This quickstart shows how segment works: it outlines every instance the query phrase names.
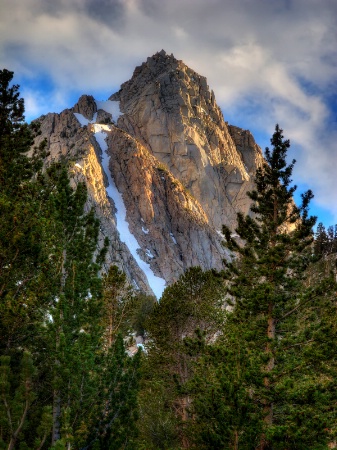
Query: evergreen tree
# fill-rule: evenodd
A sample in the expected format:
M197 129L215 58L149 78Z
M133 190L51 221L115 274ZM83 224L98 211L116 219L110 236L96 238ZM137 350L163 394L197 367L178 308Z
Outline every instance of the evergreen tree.
M314 250L315 255L319 258L337 252L337 225L333 226L329 226L327 230L325 229L324 224L320 222L317 227L315 235Z
M104 339L107 349L111 348L118 333L122 333L126 337L130 332L131 311L133 310L134 302L134 295L124 273L119 270L117 266L113 265L109 269L107 274L103 275L103 305L104 313L102 317L104 330L105 330L105 337Z
M32 329L32 325L38 314L39 306L31 294L31 286L36 280L36 276L44 258L43 249L40 238L42 232L43 222L40 215L42 198L39 194L40 186L32 177L41 166L45 143L35 150L33 156L28 158L27 154L30 150L35 135L38 131L37 126L32 127L24 123L24 101L19 97L18 85L10 86L14 73L5 69L0 71L0 318L0 349L8 354L20 347L26 342Z
M114 342L107 346L108 327L104 315L107 311L107 285L104 300L102 282L98 274L108 246L107 240L101 252L97 250L99 224L92 211L85 213L86 194L85 184L71 185L66 165L55 164L42 173L41 168L45 144L31 152L31 146L37 129L24 124L24 102L19 97L18 86L9 87L13 73L5 70L0 72L0 280L0 448L42 449L50 446L61 449L97 448L98 443L104 448L132 448L133 437L136 433L138 374L140 353L132 359L126 353L122 338L116 338L117 330L125 331L123 301L117 291L110 298L112 304L117 305L114 331ZM117 284L122 292L126 284L125 275L117 271ZM130 325L131 309L128 304L128 320Z
M337 224L335 224L333 234L333 239L332 252L335 253L337 252Z
M35 363L34 341L41 323L46 305L43 298L35 293L42 287L39 278L47 257L42 239L44 224L41 212L44 200L41 195L40 172L45 143L31 151L34 137L38 131L38 126L24 124L24 101L19 96L19 87L11 84L14 73L5 69L0 71L0 354L2 362L1 376L2 395L0 401L1 431L2 444L7 448L16 448L28 432L28 428L36 426L36 448L41 448L45 440L43 430L48 426L48 411L41 406L35 413L35 420L31 422L32 412L35 408L38 389L38 377Z
M0 173L0 182L1 190L13 193L17 190L21 183L30 179L42 165L40 149L34 149L34 152L28 157L27 152L32 148L34 135L38 132L38 124L27 125L24 121L24 101L20 96L18 85L11 85L14 73L3 68L0 72Z
M141 351L139 351L132 357L127 355L122 336L118 333L111 347L104 354L100 362L101 368L101 373L99 389L99 394L96 400L98 404L98 412L95 425L91 428L91 435L90 448L96 448L114 450L125 449L136 450L135 441L138 434L137 422L138 418L138 397L140 370Z
M167 418L168 428L155 426L153 422L156 418L151 419L146 411L146 406L143 402L143 411L145 411L147 427L159 430L164 443L169 435L173 443L177 437L172 434L172 425L175 415L180 445L186 449L190 444L187 427L190 416L191 398L188 391L188 384L193 374L194 363L200 355L196 353L192 355L185 343L186 338L193 338L196 330L204 335L206 340L210 341L219 328L222 316L221 307L224 295L222 278L216 271L203 272L201 268L195 267L186 271L175 284L166 288L159 303L154 308L146 324L146 330L149 339L148 356L144 372L148 372L143 382L146 388L142 399L149 398L146 392L156 392L157 402L162 404L163 409L158 414ZM160 438L152 433L149 437L152 441L147 444L152 448ZM149 411L153 410L149 406Z
M334 331L325 324L328 305L331 311L334 292L333 280L324 281L325 291L320 286L305 288L305 271L311 260L309 248L312 242L312 228L316 219L308 215L308 205L313 196L310 190L302 195L302 204L298 208L292 200L296 187L290 187L294 161L288 166L285 159L290 143L283 139L282 131L277 125L271 141L273 150L266 149L266 162L256 173L256 189L248 195L254 202L252 209L256 218L239 214L237 232L245 243L241 248L231 237L230 230L224 227L228 247L239 255L235 262L227 264L225 276L228 281L228 303L232 305L232 311L228 312L224 327L223 346L233 347L233 341L240 354L222 350L225 360L213 359L213 364L221 378L217 376L212 406L209 412L198 403L200 417L213 415L215 405L222 404L222 409L218 406L212 426L209 431L219 446L213 448L282 449L318 449L328 441L327 430L332 419L328 412L334 397L328 394L335 385L331 375L335 369L335 363L330 361L331 353L324 344L319 330L322 325L330 330L329 344L336 347L331 338ZM227 442L216 441L217 426L228 413L231 417ZM205 402L205 408L211 406ZM233 373L227 371L232 367Z
M191 412L191 418L189 422L189 433L193 444L192 448L205 449L252 450L256 448L258 442L260 426L260 417L251 398L252 377L254 373L249 349L244 346L239 336L246 331L246 325L241 324L234 327L232 323L226 320L224 333L217 336L216 342L210 343L206 342L203 335L199 335L195 340L187 344L192 355L198 354L193 376L188 385L188 392L192 399Z
M51 383L53 387L53 444L65 434L64 430L67 421L67 445L75 441L83 420L87 421L86 425L90 428L90 416L94 414L97 391L98 373L95 369L103 330L101 326L102 302L101 282L98 276L99 267L92 258L97 247L98 231L98 222L91 211L85 215L86 190L84 185L80 184L72 190L65 166L54 165L48 170L49 182L51 187L46 208L46 219L49 223L46 229L46 239L49 245L49 259L51 263L48 269L48 277L45 281L45 288L49 306L46 312L44 347L48 355L46 360L50 367L49 372L52 376Z
M317 229L315 235L314 250L315 256L319 257L323 256L326 252L328 243L328 235L327 235L325 227L321 221L317 226Z

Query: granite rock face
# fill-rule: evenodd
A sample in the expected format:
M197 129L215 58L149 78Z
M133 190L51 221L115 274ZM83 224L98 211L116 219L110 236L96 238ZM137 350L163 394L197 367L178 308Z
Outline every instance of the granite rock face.
M82 96L74 107L59 114L49 114L40 118L42 135L38 139L47 138L50 154L45 164L64 158L69 161L73 182L83 181L87 184L89 196L86 208L94 208L101 223L101 244L106 236L111 240L106 264L117 264L137 287L147 292L155 291L149 272L171 284L189 267L199 265L206 269L212 268L221 269L223 258L228 257L221 243L221 227L224 223L234 230L237 212L249 213L250 201L246 194L253 186L255 171L263 163L263 157L250 132L227 124L205 79L183 63L161 51L136 68L132 77L107 102L98 102L91 96ZM138 250L132 249L128 239L121 239L123 219L127 222L128 232L137 240ZM122 200L125 217L121 218L117 206ZM120 201L107 192L122 196ZM115 191L106 190L109 184Z
M211 225L218 229L224 224L234 228L237 211L249 212L250 202L246 195L247 189L251 189L251 181L254 177L256 168L263 162L262 154L250 133L235 127L228 127L223 118L222 112L216 103L214 93L210 91L205 77L200 76L180 61L162 51L150 58L141 66L136 68L132 78L121 86L121 90L109 98L113 100L119 100L123 114L117 125L138 140L160 161L167 166L169 170L200 203L204 210Z

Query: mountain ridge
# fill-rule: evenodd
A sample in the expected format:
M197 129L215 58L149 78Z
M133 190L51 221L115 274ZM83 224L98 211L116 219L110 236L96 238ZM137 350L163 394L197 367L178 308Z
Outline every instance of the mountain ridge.
M101 244L107 236L110 242L106 265L114 263L125 272L134 285L143 291L161 293L156 284L151 287L145 272L149 273L169 284L175 281L189 267L198 265L205 269L221 269L223 258L229 257L222 245L221 225L225 224L234 230L237 212L249 213L250 201L245 193L253 188L255 171L263 162L262 153L249 131L227 124L206 79L162 50L151 57L135 70L131 79L122 84L120 90L110 96L108 101L98 101L88 95L82 95L74 107L59 114L51 113L40 118L42 135L37 140L47 139L50 154L46 164L65 158L70 163L73 182L84 181L88 188L87 209L93 207L101 223ZM126 241L121 238L120 224L124 219L131 234L139 246L131 252ZM125 218L118 217L117 200L107 194L109 180L116 186L115 195L120 194L125 208ZM109 160L104 169L102 163L106 154Z

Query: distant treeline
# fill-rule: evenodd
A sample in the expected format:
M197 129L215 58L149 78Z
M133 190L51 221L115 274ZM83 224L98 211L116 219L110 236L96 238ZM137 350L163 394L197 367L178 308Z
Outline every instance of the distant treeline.
M337 252L337 224L330 226L326 229L322 222L320 222L317 227L315 235L314 250L315 255L319 256L323 256Z

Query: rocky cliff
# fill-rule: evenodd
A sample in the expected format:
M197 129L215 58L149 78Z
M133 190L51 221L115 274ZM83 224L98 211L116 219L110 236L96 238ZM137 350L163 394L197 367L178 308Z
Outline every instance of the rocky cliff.
M50 154L45 164L62 158L69 161L74 182L82 180L87 184L89 194L87 209L93 207L101 222L101 243L107 235L110 241L107 264L116 263L137 287L148 292L154 291L159 298L165 284L176 280L183 271L190 266L199 265L204 268L221 268L223 259L227 256L221 244L221 227L224 223L234 230L237 211L248 213L250 204L246 192L252 188L255 171L262 163L263 157L250 132L227 124L205 79L183 63L161 51L136 68L131 79L106 101L97 101L91 96L82 96L74 107L59 114L49 114L40 118L42 134L39 139L47 138Z

